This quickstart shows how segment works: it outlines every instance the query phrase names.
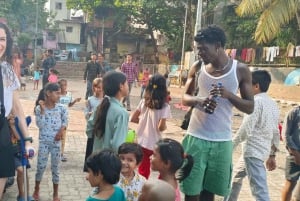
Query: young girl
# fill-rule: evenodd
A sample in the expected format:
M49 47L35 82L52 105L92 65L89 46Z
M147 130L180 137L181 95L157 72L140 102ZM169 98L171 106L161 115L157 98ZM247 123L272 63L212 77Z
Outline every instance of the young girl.
M57 70L53 69L51 69L49 70L49 74L48 81L51 83L58 83L58 74L59 74Z
M151 77L151 78L145 92L144 99L141 100L136 110L132 116L131 121L139 124L137 130L137 138L138 144L142 145L144 155L143 159L139 168L139 173L148 179L150 172L150 157L153 153L153 151L155 144L161 137L161 132L166 129L166 119L171 117L170 106L166 103L167 91L166 82L164 77L158 74Z
M38 91L38 87L40 78L40 73L39 68L36 68L34 71L33 75L34 89L33 90L37 89Z
M87 198L86 201L126 201L124 193L120 187L113 185L117 183L119 179L120 175L121 167L121 162L117 155L111 150L105 149L98 153L95 153L88 157L86 165L88 172L86 178L90 183L91 186L98 189L97 193Z
M61 104L66 106L66 108L71 107L77 102L80 102L81 98L77 98L73 100L72 97L72 93L68 91L67 90L67 80L65 79L61 79L58 83L60 87L61 91L59 102ZM64 130L62 134L61 141L61 161L66 162L67 160L66 155L65 157L64 152L66 137L66 130Z
M94 112L97 107L101 102L103 98L104 95L103 90L102 82L102 78L95 78L92 84L93 96L88 97L86 104L86 107L84 112L86 120L88 120L93 112Z
M150 75L150 73L147 67L143 72L142 74L141 87L141 94L140 96L142 100L144 93L144 92L148 84L149 79Z
M105 96L100 104L90 118L87 123L87 128L86 133L89 139L94 136L93 151L101 150L104 148L110 148L117 152L118 148L121 144L125 142L126 137L128 130L128 123L129 115L128 113L121 103L122 99L128 95L129 89L125 74L118 72L112 71L105 74L103 78L103 87Z
M103 98L104 95L103 90L102 78L95 78L93 81L93 96L88 97L88 99L86 103L85 116L86 120L88 120L93 112L95 111L97 107L101 102ZM88 156L92 154L93 148L94 139L93 135L89 138L87 138L86 151L84 163L85 165L85 162ZM84 167L84 172L88 171L87 170L85 166Z
M141 146L135 143L124 143L119 147L118 152L118 154L120 159L122 163L122 166L120 178L118 184L122 189L124 192L126 196L126 200L129 201L138 201L138 198L141 193L142 189L143 186L146 180L145 178L136 172L136 170L138 166L142 160L143 156L143 152Z
M175 201L180 201L181 199L180 192L177 181L178 179L180 182L183 180L189 175L193 165L193 160L192 156L184 154L184 150L180 143L172 139L165 138L167 139L162 139L158 141L155 147L151 161L151 170L160 172L160 179L165 181L173 186L175 190L176 197ZM176 178L175 173L180 169L178 176Z
M44 97L41 94L40 98L45 98L45 101L41 100L38 101L38 104L35 109L36 123L39 129L39 143L37 165L37 171L35 177L35 186L33 196L34 200L39 200L40 183L47 164L49 154L51 154L51 166L53 186L53 201L59 201L58 193L59 175L60 153L61 143L60 141L63 133L67 126L68 120L68 112L65 106L61 104L57 103L60 97L60 85L52 83L47 83L43 89Z

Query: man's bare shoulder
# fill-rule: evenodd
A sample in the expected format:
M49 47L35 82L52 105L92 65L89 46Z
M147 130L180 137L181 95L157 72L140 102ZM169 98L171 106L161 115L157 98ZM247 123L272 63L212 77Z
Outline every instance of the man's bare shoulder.
M197 60L199 61L195 61L190 68L189 72L189 76L194 76L195 74L199 69L201 64L199 62L201 61Z
M249 76L250 74L250 70L247 64L243 63L238 61L237 64L237 73L239 78L244 78L245 76Z

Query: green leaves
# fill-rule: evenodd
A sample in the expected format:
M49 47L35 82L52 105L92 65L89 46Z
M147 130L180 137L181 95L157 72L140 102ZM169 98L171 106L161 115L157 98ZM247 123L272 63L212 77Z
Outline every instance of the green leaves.
M237 7L236 11L240 16L251 15L261 13L257 25L254 36L255 41L259 44L266 43L274 39L282 31L282 27L290 23L290 21L296 17L296 13L300 10L300 0L242 0L241 4ZM300 29L300 24L299 27Z

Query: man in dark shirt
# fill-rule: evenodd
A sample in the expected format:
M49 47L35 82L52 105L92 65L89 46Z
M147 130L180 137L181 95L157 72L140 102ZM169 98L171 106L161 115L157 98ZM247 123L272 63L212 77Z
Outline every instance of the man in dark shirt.
M54 57L53 56L53 51L52 49L48 49L46 54L47 58L43 61L42 65L43 69L43 77L42 81L43 87L49 82L48 79L49 75L49 71L50 69L55 67L56 63L56 61Z
M282 190L282 201L290 201L292 196L292 193L297 183L297 182L300 178L300 106L298 106L290 111L286 117L285 122L284 120L283 133L285 134L286 142L286 147L289 153L286 158L286 162L285 177L286 178L285 185Z
M84 72L84 76L83 78L85 83L87 83L87 89L85 97L86 101L88 98L88 97L93 95L92 84L93 80L98 77L100 76L100 66L96 61L97 57L96 53L92 53L91 57L91 61L88 62L86 68Z

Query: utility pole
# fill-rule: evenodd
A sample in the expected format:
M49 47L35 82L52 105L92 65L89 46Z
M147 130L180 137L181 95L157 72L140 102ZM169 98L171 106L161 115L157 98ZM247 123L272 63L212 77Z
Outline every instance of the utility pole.
M194 35L196 35L198 30L202 29L201 28L201 24L202 12L202 4L203 4L202 0L198 0L197 11L196 21L195 26L195 30L194 34L195 33Z
M186 29L187 21L188 6L185 2L184 4L185 10L185 16L183 35L182 50L181 60L180 73L180 80L179 87L183 86L182 85L182 73L184 62L185 50L184 52L185 44Z
M201 25L202 11L202 2L203 4L202 0L198 0L197 11L197 12L195 27L194 33L195 37L198 31L199 30L201 29ZM197 53L196 43L194 40L194 60L195 62L198 58Z
M37 65L37 42L38 26L38 1L40 0L36 0L36 11L35 26L35 33L34 48L34 69L36 69Z

